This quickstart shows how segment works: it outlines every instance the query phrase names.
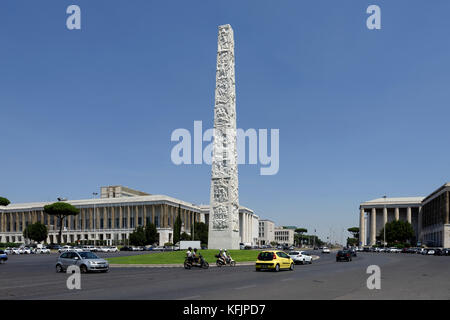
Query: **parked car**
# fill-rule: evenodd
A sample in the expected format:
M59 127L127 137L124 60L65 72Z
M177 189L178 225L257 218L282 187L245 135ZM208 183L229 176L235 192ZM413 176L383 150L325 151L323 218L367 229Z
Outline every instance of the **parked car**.
M448 256L450 256L450 248L444 248L443 251L443 255Z
M132 247L126 246L122 246L124 247L120 248L120 251L133 251Z
M336 262L343 260L348 261L346 262L352 261L352 257L350 251L344 250L339 250L336 255Z
M42 247L40 248L36 248L35 253L38 254L50 254L50 249L46 247Z
M7 247L4 251L5 254L9 255L14 254L13 249L14 248Z
M434 249L435 252L434 255L439 256L445 255L444 252L444 250L439 248Z
M0 250L0 264L1 264L5 263L8 259L8 257L6 253L2 250Z
M51 244L47 247L49 247L49 249L54 250L58 250L62 248L60 245L55 244Z
M66 252L71 250L74 249L70 246L66 245L64 246L59 248L58 251L60 253Z
M108 261L100 258L92 252L88 251L76 252L72 251L68 251L61 254L57 260L56 265L56 272L64 272L69 266L74 265L79 266L81 272L86 273L92 271L109 272L109 265Z
M305 251L292 251L288 253L290 254L289 255L296 265L297 264L304 264L306 263L311 264L312 262L312 258L311 256L306 254Z
M435 251L436 253L435 249L428 249L426 254L429 255L435 255Z
M118 248L115 246L111 246L109 247L108 248L108 252L113 253L118 252Z
M322 249L322 253L328 253L329 254L330 253L330 249L326 247L323 247Z
M11 249L13 254L17 254L18 255L22 253L20 249L18 248L13 248Z

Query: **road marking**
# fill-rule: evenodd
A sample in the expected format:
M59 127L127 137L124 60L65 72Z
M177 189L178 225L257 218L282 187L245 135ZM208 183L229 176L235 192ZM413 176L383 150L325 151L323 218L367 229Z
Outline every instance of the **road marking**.
M200 296L198 295L194 295L196 296L191 296L178 299L176 300L188 300L200 298Z
M245 286L234 288L235 290L239 290L251 288L256 287L256 285L247 285L249 286Z

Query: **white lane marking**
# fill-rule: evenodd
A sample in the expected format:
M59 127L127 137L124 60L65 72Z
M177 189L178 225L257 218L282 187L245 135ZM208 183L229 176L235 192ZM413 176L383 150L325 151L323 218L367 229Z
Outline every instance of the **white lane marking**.
M200 296L198 295L194 295L196 296L192 296L176 299L179 300L188 300L200 298Z
M256 287L256 285L247 285L249 286L245 286L234 288L235 290L239 290L251 288Z

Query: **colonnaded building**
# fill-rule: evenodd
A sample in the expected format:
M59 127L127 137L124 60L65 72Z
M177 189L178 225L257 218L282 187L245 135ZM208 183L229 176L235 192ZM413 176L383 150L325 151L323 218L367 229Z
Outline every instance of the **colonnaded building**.
M415 232L415 237L417 241L428 246L444 247L446 248L450 247L450 223L449 219L450 209L450 183L446 183L426 197L383 198L371 200L360 204L360 245L375 245L377 236L383 228L385 223L397 220L401 220L410 222Z
M179 211L182 222L182 232L191 233L194 222L203 222L208 223L209 206L198 205L164 195L153 195L121 186L101 187L101 197L96 199L74 200L65 201L80 209L80 213L75 216L70 216L64 220L62 243L73 243L89 240L103 240L109 245L125 243L131 233L139 226L145 227L149 222L154 223L159 234L159 244L163 245L168 242L173 242L173 226ZM38 221L46 225L49 231L46 243L56 243L59 230L59 223L58 219L45 213L44 206L53 202L38 202L36 203L23 203L11 204L6 207L0 206L0 242L24 243L23 231L27 225ZM240 206L239 210L240 238L242 242L250 242L256 246L258 218L251 209Z

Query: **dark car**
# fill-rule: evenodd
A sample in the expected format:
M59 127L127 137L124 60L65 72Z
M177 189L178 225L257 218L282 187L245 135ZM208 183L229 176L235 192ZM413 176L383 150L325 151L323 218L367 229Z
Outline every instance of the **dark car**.
M352 261L352 256L350 251L346 250L341 250L337 252L336 257L336 262L343 260L348 261L346 262Z
M125 247L120 248L120 251L133 251L133 248L128 246L123 246Z
M450 256L450 248L444 248L443 251L443 255Z
M52 250L52 249L54 250L58 250L62 248L60 245L55 244L51 244L47 247Z
M351 254L352 257L356 257L357 255L356 249L352 248L348 250Z
M442 256L445 255L444 250L442 249L437 248L433 250L435 251L434 255L438 256Z

